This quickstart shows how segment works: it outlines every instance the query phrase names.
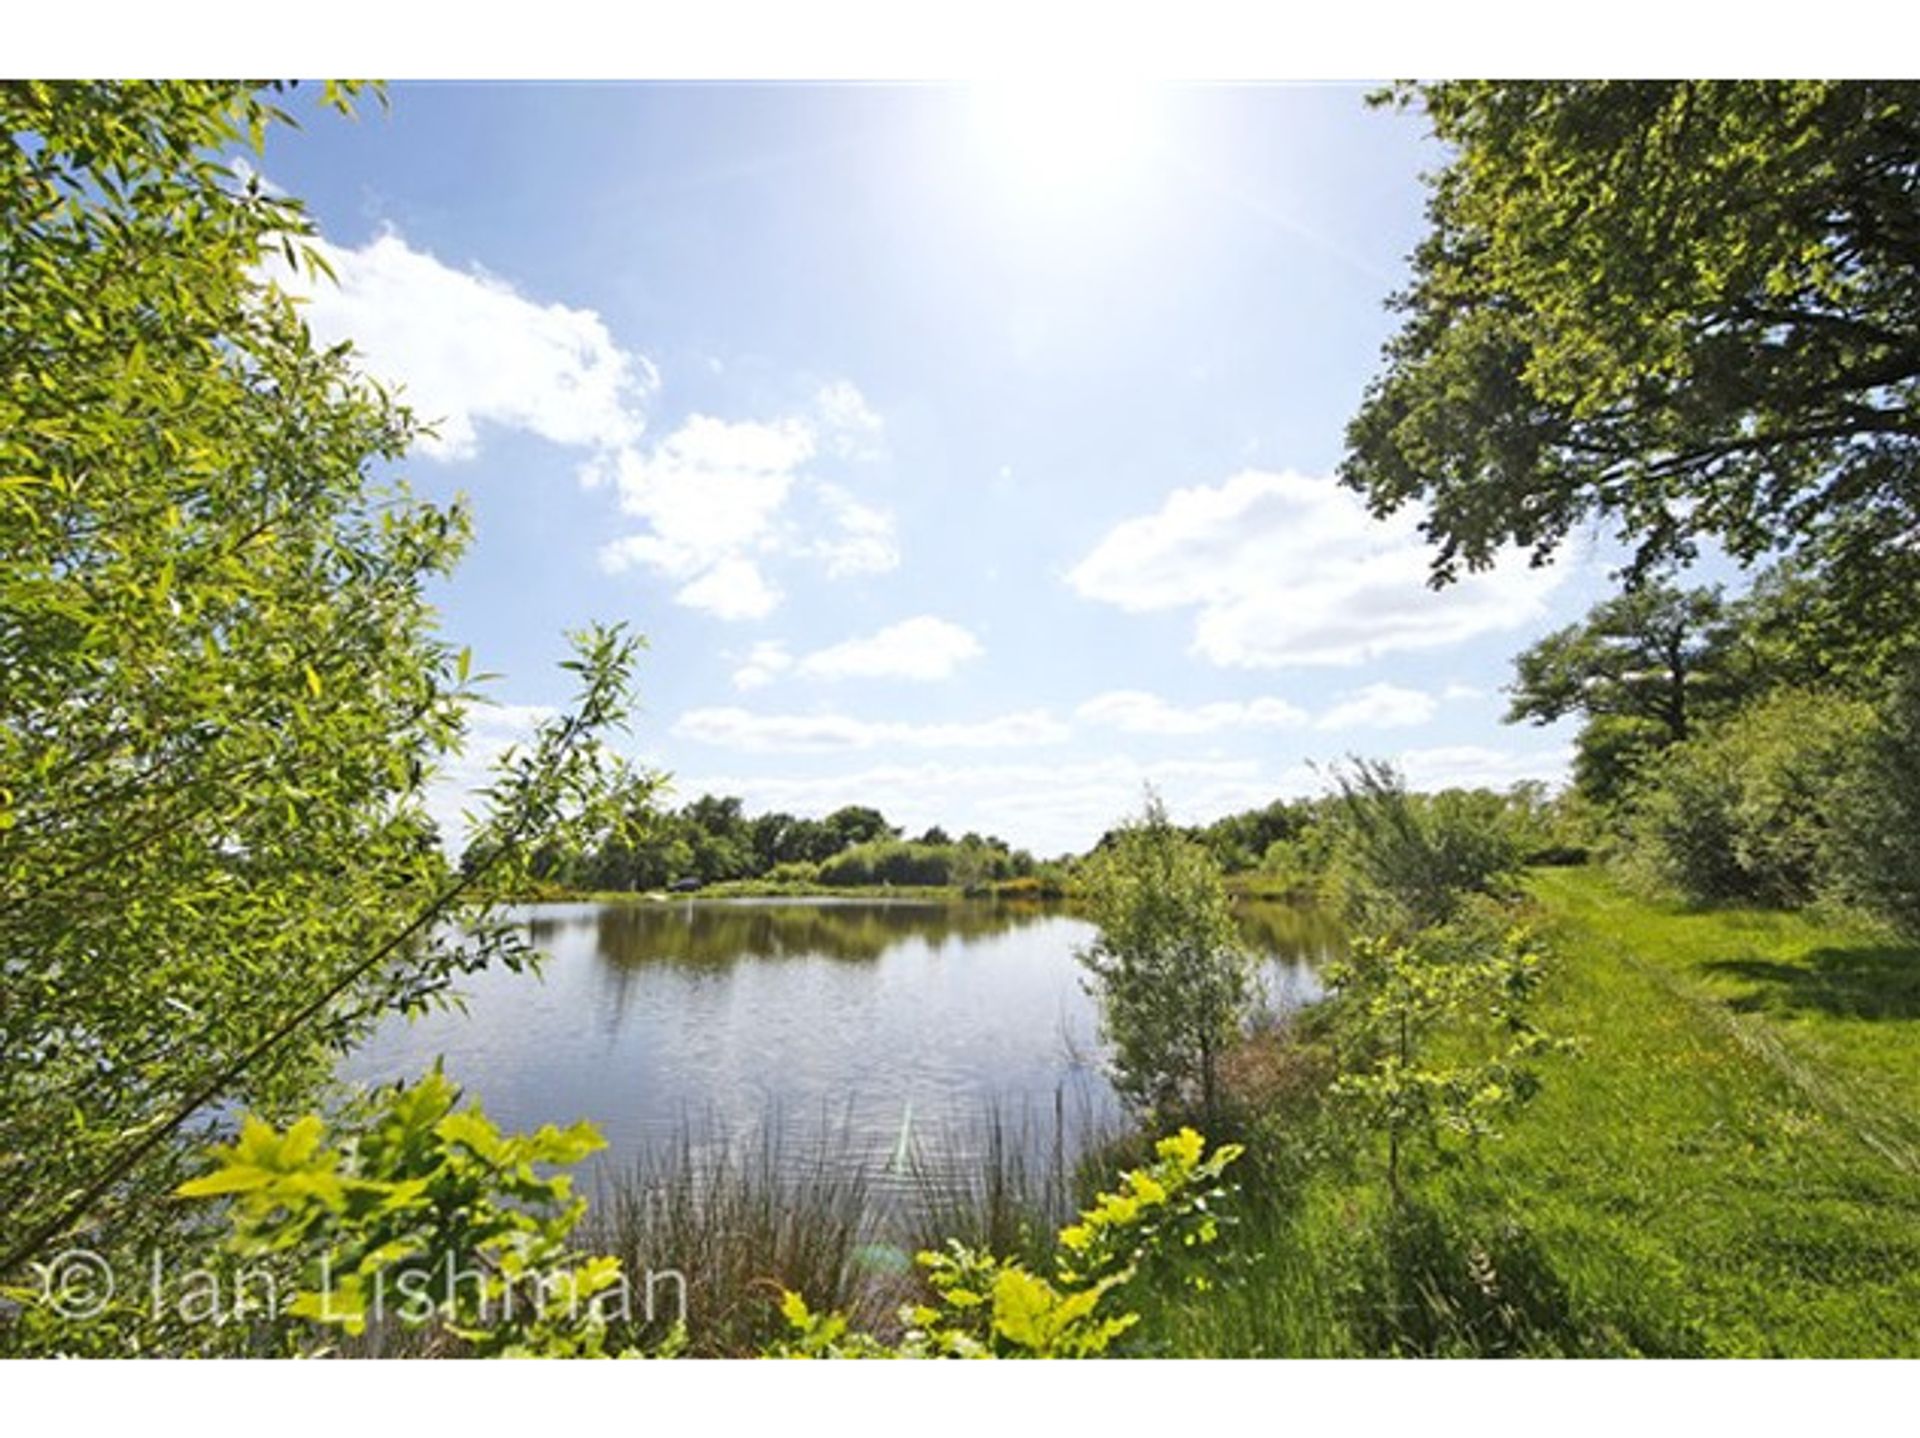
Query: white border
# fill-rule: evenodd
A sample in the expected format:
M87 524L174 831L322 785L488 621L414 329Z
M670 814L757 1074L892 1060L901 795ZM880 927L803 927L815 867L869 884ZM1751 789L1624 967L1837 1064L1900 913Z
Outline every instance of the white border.
M1914 31L1910 4L1832 0L1814 10L1759 0L1735 7L1643 0L1574 5L1535 0L1161 0L685 0L675 5L615 0L543 0L537 4L330 0L308 5L234 7L201 0L12 6L0 70L10 76L274 74L444 78L944 80L1090 71L1138 78L1243 81L1463 75L1862 76L1913 67L1912 51L1890 41Z

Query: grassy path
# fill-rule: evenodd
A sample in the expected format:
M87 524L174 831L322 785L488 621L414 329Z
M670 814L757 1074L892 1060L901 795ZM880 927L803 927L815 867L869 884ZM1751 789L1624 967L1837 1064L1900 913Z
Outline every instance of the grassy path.
M1204 1294L1158 1291L1149 1320L1174 1352L1232 1355L1559 1354L1920 1356L1920 952L1789 914L1745 911L1690 912L1629 896L1596 871L1550 870L1529 881L1555 957L1538 1016L1553 1033L1579 1038L1581 1052L1544 1061L1539 1097L1471 1160L1427 1167L1400 1211L1387 1200L1381 1155L1318 1146L1311 1123L1276 1121L1278 1151L1296 1160L1248 1173L1240 1224L1223 1247L1223 1281Z
M1689 912L1628 897L1594 872L1545 871L1533 881L1559 956L1542 1018L1583 1042L1581 1055L1548 1065L1544 1092L1456 1199L1508 1208L1540 1243L1580 1328L1644 1351L1823 1355L1920 1353L1920 953L1791 915L1750 911Z

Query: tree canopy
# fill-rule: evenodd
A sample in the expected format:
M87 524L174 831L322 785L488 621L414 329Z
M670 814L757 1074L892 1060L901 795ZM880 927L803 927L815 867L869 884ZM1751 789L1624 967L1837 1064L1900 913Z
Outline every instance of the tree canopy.
M1920 83L1756 82L1454 82L1401 87L1393 94L1422 110L1449 157L1430 179L1429 230L1413 256L1413 281L1393 302L1403 321L1353 423L1342 477L1380 513L1424 503L1436 583L1486 564L1508 543L1545 557L1587 521L1612 522L1633 545L1639 570L1691 554L1709 536L1743 561L1783 550L1816 556L1863 596L1920 592Z

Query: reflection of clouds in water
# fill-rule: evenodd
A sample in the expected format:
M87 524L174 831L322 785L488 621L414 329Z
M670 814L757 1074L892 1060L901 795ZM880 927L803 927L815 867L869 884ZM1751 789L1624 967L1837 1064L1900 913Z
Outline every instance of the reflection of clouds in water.
M682 1139L692 1124L715 1136L751 1136L776 1127L801 1146L830 1131L845 1158L885 1156L904 1141L944 1152L977 1150L973 1133L994 1114L1002 1142L1076 1146L1118 1121L1117 1106L1103 1074L1097 1011L1074 953L1095 934L1090 924L1057 908L900 902L771 900L543 906L527 913L530 937L550 955L540 978L485 971L467 981L468 1012L388 1025L344 1066L348 1078L381 1080L417 1074L444 1052L449 1070L509 1129L592 1118L611 1141L601 1164L623 1166L645 1147ZM1282 1009L1316 996L1312 965L1339 945L1339 932L1323 918L1273 905L1247 905L1240 914L1247 940L1273 957L1267 989Z

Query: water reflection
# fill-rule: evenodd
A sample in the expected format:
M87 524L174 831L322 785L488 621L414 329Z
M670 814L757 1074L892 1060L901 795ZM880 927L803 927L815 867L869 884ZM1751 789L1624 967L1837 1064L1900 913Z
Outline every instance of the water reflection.
M611 1140L606 1161L623 1163L692 1123L723 1137L777 1125L840 1132L850 1157L888 1153L940 1130L974 1127L985 1110L1073 1115L1074 1135L1113 1123L1115 1102L1100 1070L1097 1014L1074 954L1095 932L1084 920L1058 906L772 900L539 906L526 914L532 939L550 956L541 978L486 972L469 981L466 1010L387 1025L346 1067L345 1077L365 1081L412 1076L443 1055L448 1071L512 1129L590 1117ZM1327 918L1281 905L1247 905L1239 913L1248 942L1272 957L1265 978L1270 1003L1286 1009L1316 996L1315 968L1340 940Z
M783 899L594 906L600 956L616 964L667 962L706 965L731 963L741 958L770 959L803 956L855 961L874 961L903 939L915 939L936 948L970 944L1032 921L1047 912L1031 906L864 901L798 901ZM548 920L535 918L532 929L537 942Z

